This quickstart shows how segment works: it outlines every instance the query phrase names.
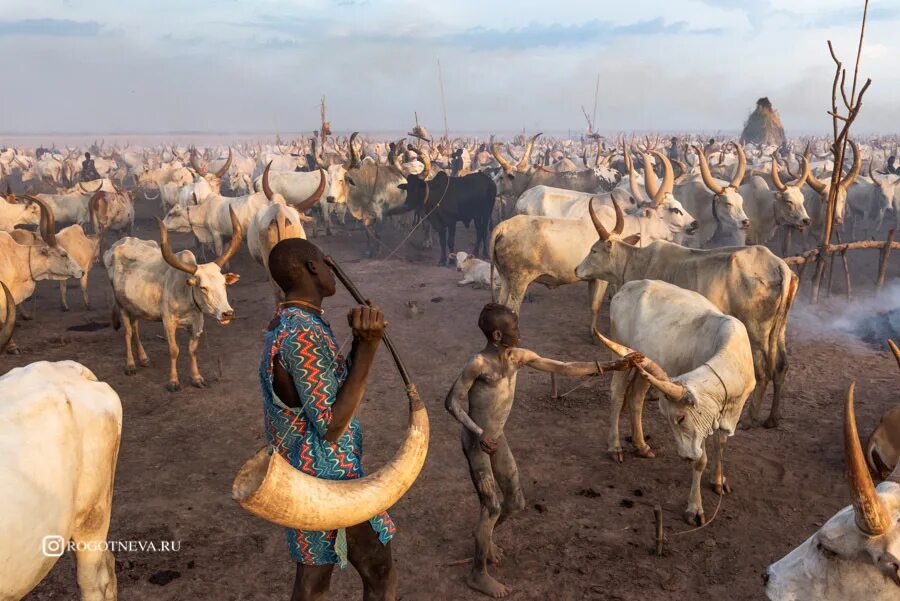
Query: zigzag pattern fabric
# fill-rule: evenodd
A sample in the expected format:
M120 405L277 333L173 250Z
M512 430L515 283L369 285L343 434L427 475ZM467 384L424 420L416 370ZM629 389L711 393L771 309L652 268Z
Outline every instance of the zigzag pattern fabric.
M348 361L341 355L329 325L320 315L300 307L286 306L279 310L277 327L265 333L263 354L259 372L264 412L264 429L271 452L278 452L296 468L307 474L330 480L344 480L362 477L362 428L355 416L343 436L333 445L324 438L332 417L332 407L338 391L347 378ZM308 565L338 564L344 566L346 562L345 549L336 550L337 531L302 531L286 528L286 536L291 557L294 561ZM278 359L291 376L302 405L299 409L288 407L276 396L272 384L274 363ZM368 520L382 543L386 544L397 531L388 513L384 512Z

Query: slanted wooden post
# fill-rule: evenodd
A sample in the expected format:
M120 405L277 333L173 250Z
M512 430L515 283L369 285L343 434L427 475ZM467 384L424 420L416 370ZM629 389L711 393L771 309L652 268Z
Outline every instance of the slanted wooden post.
M895 230L891 229L888 233L885 245L881 250L880 257L879 267L876 285L876 290L880 290L884 284L887 269L888 259L890 255L894 240Z

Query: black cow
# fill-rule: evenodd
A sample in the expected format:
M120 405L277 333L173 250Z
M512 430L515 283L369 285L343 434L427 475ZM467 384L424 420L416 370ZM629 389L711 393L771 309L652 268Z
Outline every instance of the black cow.
M486 257L488 253L488 238L490 222L497 193L496 185L492 179L483 173L470 174L463 177L451 177L443 172L438 172L431 180L424 180L417 175L408 175L406 183L399 184L398 188L406 191L406 199L404 205L387 213L397 214L412 210L431 224L438 232L441 245L441 254L439 265L447 265L448 257L448 243L450 252L455 252L455 233L456 223L461 220L467 228L471 221L475 222L476 236L474 255Z

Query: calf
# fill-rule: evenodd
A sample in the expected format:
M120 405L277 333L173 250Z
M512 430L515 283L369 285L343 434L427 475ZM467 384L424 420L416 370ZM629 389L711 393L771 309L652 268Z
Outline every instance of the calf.
M621 462L623 457L618 431L619 416L624 405L631 406L635 446L640 455L652 458L653 454L644 439L641 420L644 398L651 385L660 392L660 408L675 438L678 456L693 461L693 479L685 517L689 522L704 523L700 484L707 463L706 440L712 435L716 451L710 481L719 496L731 491L724 474L723 462L726 439L734 434L746 401L756 384L750 343L745 326L737 319L724 314L700 294L658 280L635 280L623 285L610 304L611 341L595 330L595 336L621 357L637 350L647 357L645 364L637 368L637 373L615 372L611 386L611 414L608 449L616 461ZM669 379L667 372L679 375Z
M462 251L448 255L450 259L455 261L458 271L463 273L463 280L457 282L459 286L470 284L474 284L475 288L492 287L497 287L500 283L492 283L491 273L492 267L490 263L476 258Z

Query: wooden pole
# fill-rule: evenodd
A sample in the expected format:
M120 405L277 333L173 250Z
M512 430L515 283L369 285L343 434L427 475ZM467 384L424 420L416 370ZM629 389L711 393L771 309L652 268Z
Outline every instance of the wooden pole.
M846 256L847 251L846 249L841 252L842 263L844 270L845 275L846 295L848 301L850 301L852 297L852 293L851 278L849 270L848 260Z
M888 234L885 244L880 253L880 259L876 286L876 290L880 290L884 285L888 261L894 241L895 230L891 229Z
M599 91L600 75L598 71L595 89L594 101L593 110L593 114L591 122L591 129L595 128L597 122L596 118L597 114L597 108Z
M557 378L555 373L550 373L551 383L551 400L555 400L559 399L558 385Z
M446 100L440 60L438 58L437 62L442 105L444 125L444 136L445 140L449 140L449 132L447 116Z

